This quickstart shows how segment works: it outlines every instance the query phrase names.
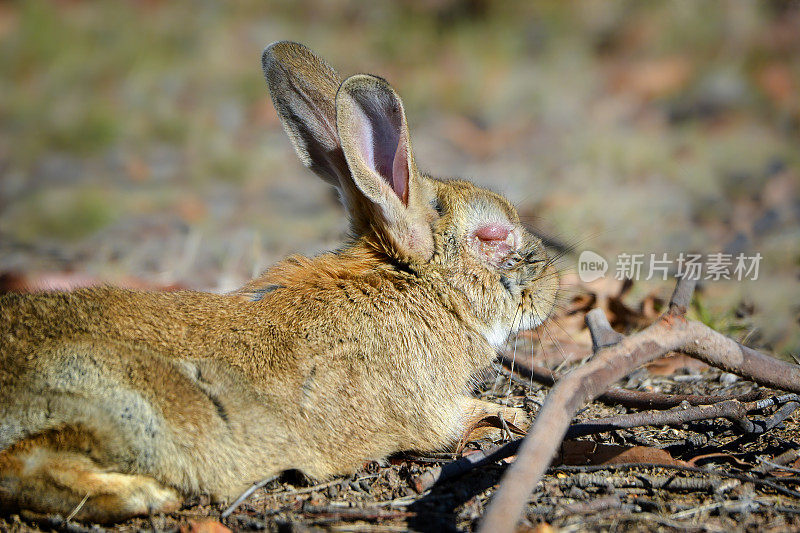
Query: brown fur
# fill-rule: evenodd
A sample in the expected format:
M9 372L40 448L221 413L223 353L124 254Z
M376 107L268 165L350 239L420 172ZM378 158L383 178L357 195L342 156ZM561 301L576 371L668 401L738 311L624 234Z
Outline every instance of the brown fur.
M205 493L221 500L231 499L253 482L286 469L298 469L314 479L354 471L366 460L405 450L435 450L454 445L477 418L499 412L519 425L520 412L468 398L470 380L495 358L495 346L514 330L539 324L551 311L558 280L540 242L522 229L514 208L500 196L462 181L438 181L416 171L400 98L379 77L355 76L340 84L334 71L301 45L280 42L265 50L265 73L282 120L303 162L341 190L354 238L342 249L313 258L290 257L228 296L195 292L153 293L105 287L32 295L8 295L0 298L0 507L67 514L86 498L77 518L111 521L137 514L174 509L184 496ZM499 221L513 230L508 245L475 239L476 228ZM388 137L390 171L379 164L381 133Z

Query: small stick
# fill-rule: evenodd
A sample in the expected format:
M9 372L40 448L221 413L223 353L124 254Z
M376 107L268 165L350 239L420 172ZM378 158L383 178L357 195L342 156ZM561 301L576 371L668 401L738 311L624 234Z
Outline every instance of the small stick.
M762 401L743 403L736 400L725 400L712 405L706 405L696 406L685 409L677 409L665 411L648 411L610 417L574 424L567 431L566 438L574 438L609 431L645 426L680 425L685 423L716 418L724 418L735 421L746 421L751 423L744 426L748 432L761 433L773 428L777 423L763 429L759 428L746 418L747 413L760 410L766 407L782 403L795 409L797 395L792 394L779 397L773 397L771 402L766 403Z
M763 426L758 433L763 433L772 429L783 422L796 410L800 407L800 402L797 398L797 395L794 395L796 399L785 404L770 417Z
M800 469L793 468L786 466L777 464L773 462L767 460L763 458L759 458L759 461L771 469L787 471L788 472L800 474Z
M592 472L608 470L613 471L631 469L640 469L646 467L656 468L703 474L722 477L757 484L755 485L765 486L783 494L796 498L800 498L800 492L784 487L779 484L769 480L756 478L748 475L713 470L711 471L700 468L694 466L666 464L636 463L615 463L617 464L595 465L569 465L554 467L548 470L551 472Z
M742 402L749 402L769 395L769 392L761 390L754 390L738 395L707 395L685 394L669 394L640 391L617 388L611 388L596 399L610 405L622 405L626 407L644 409L668 409L686 402L692 405L709 405L720 401L737 399ZM527 386L530 379L551 387L562 376L555 372L542 366L530 364L521 359L517 359L514 369L514 373L519 373L524 379L519 383ZM510 359L501 353L501 361L506 370L510 369Z
M718 479L691 477L677 477L673 475L653 475L642 473L626 476L611 476L603 474L583 473L577 473L556 481L561 489L575 487L581 488L598 487L629 488L644 488L671 491L715 491L720 484Z
M441 467L437 466L412 479L412 483L416 491L421 494L432 487L437 483L460 476L474 469L484 465L491 464L516 454L523 440L519 439L505 444L491 447L484 450L478 450L454 461L447 463Z
M360 520L377 521L408 518L417 514L414 512L399 510L388 510L380 508L368 507L364 508L352 507L316 506L304 506L300 512L305 515L315 522L337 520Z
M237 507L252 495L258 489L265 486L279 477L279 475L276 475L257 482L252 485L246 490L221 514L221 518L224 519L231 515Z
M617 509L622 507L622 502L617 494L613 494L596 498L583 502L578 502L561 506L559 514L568 515L586 514L595 513L611 509Z
M795 449L790 449L774 458L769 463L762 460L763 464L752 469L753 473L764 474L776 468L772 465L783 467L800 458L800 448Z
M613 330L603 310L599 308L594 308L587 313L585 317L585 322L590 332L592 340L592 349L595 353L602 348L618 344L624 337L620 332Z
M689 321L683 326L689 339L677 350L718 368L771 388L800 393L800 365L785 362L742 345L699 322Z
M291 496L309 493L327 488L347 480L346 478L341 478L341 477L329 482L299 489L274 493L275 496L285 497L291 495ZM352 482L360 482L369 479L373 479L378 477L378 474L371 474L360 477Z
M89 498L89 494L87 491L87 493L79 503L72 511L67 517L64 522L68 522L72 520L82 508L88 499Z
M712 502L714 503L699 506L675 513L670 516L671 519L676 520L690 517L700 513L709 511L717 509L723 506L726 502ZM737 504L741 505L745 502L736 502Z
M690 304L697 283L696 279L680 277L670 298L668 313L674 316L684 316Z

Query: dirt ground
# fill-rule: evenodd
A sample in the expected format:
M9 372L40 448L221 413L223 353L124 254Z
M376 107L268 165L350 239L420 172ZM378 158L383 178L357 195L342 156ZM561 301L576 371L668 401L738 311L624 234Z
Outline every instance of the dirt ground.
M612 274L618 254L741 253L763 256L756 280L702 280L691 316L744 343L791 361L800 353L800 17L798 1L701 3L415 1L369 7L357 1L194 3L152 1L132 3L30 2L0 4L0 284L6 290L113 283L136 287L229 291L288 253L313 254L340 244L345 234L345 217L334 193L298 163L274 113L260 71L259 57L264 44L284 38L304 42L346 74L365 71L385 76L404 98L417 164L434 175L464 177L508 195L527 222L564 253L562 303L558 319L533 334L510 340L507 350L551 367L575 365L591 346L581 321L587 308L601 305L628 332L646 326L671 289L671 281L639 279L622 295ZM760 460L800 447L797 413L763 435L746 435L726 420L598 434L580 441L598 443L597 450L568 445L576 464L568 468L558 460L531 498L524 527L547 531L543 524L567 531L800 531L799 473L780 469L761 477L773 485L723 477L727 474L748 475ZM472 530L503 471L502 464L483 468L420 495L411 487L414 476L454 457L450 455L422 457L407 454L317 487L290 474L260 490L223 523L232 529L299 530ZM639 390L684 393L743 392L755 386L714 370L671 362L638 371L620 386ZM476 393L535 412L548 389L537 384L521 385L502 370ZM221 507L198 501L174 515L129 521L113 530L175 530L207 516L218 521ZM673 467L597 465L600 444L663 450ZM99 525L0 516L0 530L100 530ZM593 284L582 284L574 274L579 254L590 249L612 263L612 273ZM580 413L580 420L623 413L626 409L594 403ZM664 477L680 478L683 489L654 487ZM676 467L692 460L705 474Z

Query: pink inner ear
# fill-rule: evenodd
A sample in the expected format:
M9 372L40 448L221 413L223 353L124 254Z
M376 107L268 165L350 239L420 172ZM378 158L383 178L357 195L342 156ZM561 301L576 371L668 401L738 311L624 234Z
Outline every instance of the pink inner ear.
M392 166L392 174L390 184L397 195L400 198L404 205L408 205L408 186L409 176L407 150L405 140L401 138L397 146L397 150L395 154Z
M505 241L511 231L509 227L499 224L489 224L491 225L484 226L480 228L475 232L475 236L482 241Z
M388 184L404 205L408 204L409 165L408 142L403 136L402 116L399 105L387 94L362 93L355 95L359 105L355 117L358 128L358 145L364 162Z

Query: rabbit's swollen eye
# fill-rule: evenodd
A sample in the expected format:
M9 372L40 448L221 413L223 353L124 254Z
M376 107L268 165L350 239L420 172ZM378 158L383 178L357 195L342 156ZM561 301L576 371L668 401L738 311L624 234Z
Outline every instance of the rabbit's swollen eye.
M508 227L497 224L489 224L491 225L484 226L480 228L475 232L475 236L480 240L484 242L492 242L497 243L505 241L509 238L511 231Z
M517 238L516 234L510 226L497 223L491 224L479 227L473 234L476 249L494 266L500 268L509 268L506 264L510 256L513 255L517 245Z
M477 229L474 233L475 238L479 241L482 246L498 247L505 251L516 247L517 243L515 232L509 226L497 223L486 225Z

